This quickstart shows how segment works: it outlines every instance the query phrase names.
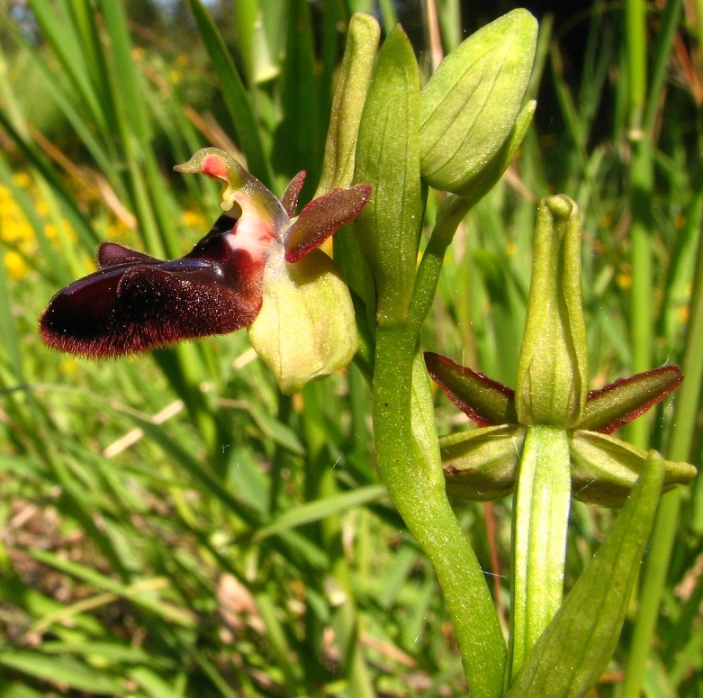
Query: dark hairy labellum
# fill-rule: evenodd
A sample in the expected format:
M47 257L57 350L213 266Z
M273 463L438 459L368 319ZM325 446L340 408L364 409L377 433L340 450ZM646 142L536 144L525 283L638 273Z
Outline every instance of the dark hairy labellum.
M185 339L228 333L249 325L257 315L261 306L265 258L254 258L250 252L236 245L237 220L224 213L216 222L211 231L184 257L175 260L163 261L114 243L103 243L98 250L98 271L69 285L54 296L40 319L40 332L43 340L52 348L93 358L106 358L137 353Z

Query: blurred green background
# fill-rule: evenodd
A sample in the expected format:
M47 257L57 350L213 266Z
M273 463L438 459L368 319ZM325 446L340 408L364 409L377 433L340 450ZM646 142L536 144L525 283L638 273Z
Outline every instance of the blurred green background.
M432 570L387 500L373 467L369 391L356 367L283 397L241 332L121 360L97 363L49 351L35 331L41 310L60 287L93 270L97 243L108 239L163 257L179 257L204 235L218 214L218 186L202 178L180 176L171 169L206 144L224 148L246 160L250 171L279 195L296 171L308 170L303 204L317 185L335 76L349 16L354 10L374 13L386 32L400 19L413 41L424 75L469 32L513 7L496 3L274 0L224 1L0 0L0 299L0 697L51 696L452 696L465 694L461 664ZM641 26L633 26L622 4L592 2L570 7L527 6L541 18L539 52L529 96L539 101L536 119L513 166L500 183L467 217L450 249L423 345L512 385L524 320L536 203L548 193L567 193L582 207L584 287L593 389L638 370L686 360L686 334L696 338L698 251L703 203L701 137L703 2L652 3ZM703 696L703 486L700 478L670 503L663 571L654 586L654 649L644 648L642 676L646 696ZM502 620L509 611L510 500L487 505L457 504L456 511L484 566ZM574 504L568 551L568 584L578 577L612 523L613 512ZM621 682L635 645L638 603L635 599L619 649L596 695L622 695ZM636 443L669 452L673 411L671 399L629 435ZM700 466L698 386L684 404L690 428L677 456ZM469 426L450 402L437 395L437 417L441 434ZM430 191L428 224L442 196Z

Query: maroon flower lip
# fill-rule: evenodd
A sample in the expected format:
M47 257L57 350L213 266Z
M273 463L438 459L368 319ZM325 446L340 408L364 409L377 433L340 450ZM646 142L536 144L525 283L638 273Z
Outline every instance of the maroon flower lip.
M208 234L183 258L163 261L114 243L103 243L98 250L98 271L69 285L55 295L41 317L39 325L42 338L51 348L93 358L107 358L142 352L181 340L232 332L250 324L258 314L262 301L262 288L265 259L254 260L247 250L232 245L239 221L223 213Z

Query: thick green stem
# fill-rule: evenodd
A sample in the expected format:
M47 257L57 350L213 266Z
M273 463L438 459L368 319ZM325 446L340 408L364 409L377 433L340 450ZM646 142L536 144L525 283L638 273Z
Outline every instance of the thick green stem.
M563 595L563 582L571 486L569 448L567 433L563 428L538 425L528 427L518 475L513 534L513 608L511 620L510 657L510 678L514 679L533 647L560 607Z
M413 365L416 355L417 332L409 323L379 326L377 332L373 414L379 474L388 488L390 497L413 535L432 563L443 592L454 627L472 696L500 696L502 691L505 647L485 578L475 555L449 504L436 439L432 447L425 431L434 429L433 418L424 419L424 406L432 403L425 375L416 369L413 385Z

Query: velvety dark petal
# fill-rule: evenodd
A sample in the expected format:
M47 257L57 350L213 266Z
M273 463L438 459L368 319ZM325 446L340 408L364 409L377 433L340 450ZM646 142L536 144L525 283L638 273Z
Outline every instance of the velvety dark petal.
M329 193L314 200L304 207L294 224L289 229L286 234L285 246L286 250L285 257L287 262L294 263L300 260L313 249L320 245L339 228L355 219L359 215L371 196L372 190L371 186L364 184L358 184L348 189L336 189Z
M289 218L292 218L295 214L299 195L304 183L306 175L306 171L301 171L291 180L286 189L281 200L281 202Z
M40 320L40 334L50 347L76 354L100 358L136 353L184 339L231 332L250 324L261 308L264 260L254 260L249 252L234 245L232 230L236 222L225 215L220 218L211 232L197 244L190 254L176 260L160 261L111 243L101 246L99 256L102 269L72 284L55 295Z
M610 434L641 415L657 404L680 386L683 376L678 366L671 365L638 374L634 376L616 381L600 390L590 392L579 425L579 429L585 429L606 434Z
M426 351L424 357L430 375L455 405L480 426L489 426L517 422L513 390L481 374L454 362L442 355Z
M98 250L97 258L99 267L103 268L119 264L132 263L159 263L159 260L146 254L135 251L116 243L108 242L101 244Z

